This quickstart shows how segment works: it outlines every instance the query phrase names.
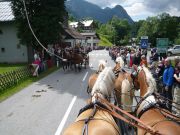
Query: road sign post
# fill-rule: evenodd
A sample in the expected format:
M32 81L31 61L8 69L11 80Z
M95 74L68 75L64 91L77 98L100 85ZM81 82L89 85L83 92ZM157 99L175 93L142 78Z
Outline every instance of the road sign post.
M143 49L147 49L148 47L148 36L142 36L141 39L141 48Z

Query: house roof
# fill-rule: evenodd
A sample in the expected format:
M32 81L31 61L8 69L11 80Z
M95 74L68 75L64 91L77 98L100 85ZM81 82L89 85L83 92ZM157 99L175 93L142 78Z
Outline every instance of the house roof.
M70 22L70 24L69 25L74 28L77 28L78 26L78 22Z
M90 26L93 22L93 20L86 20L82 22L84 25L86 27Z
M81 33L81 35L86 36L95 36L97 34L94 32L83 32L85 33Z
M77 28L79 23L81 23L86 27L90 26L93 22L93 20L84 20L86 21L76 22L70 22L69 25L74 28Z
M75 30L71 28L66 28L65 31L71 36L75 39L85 39L85 37Z
M0 22L9 21L13 21L14 20L14 16L11 8L11 2L7 2L4 1L0 2Z

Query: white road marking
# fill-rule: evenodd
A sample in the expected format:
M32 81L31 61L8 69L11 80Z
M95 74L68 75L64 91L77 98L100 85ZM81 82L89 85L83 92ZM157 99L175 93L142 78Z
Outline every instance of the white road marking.
M69 115L72 108L77 98L77 96L74 96L65 114L55 134L56 135L60 135L65 124Z
M84 82L88 74L88 73L87 71L82 81L83 82Z

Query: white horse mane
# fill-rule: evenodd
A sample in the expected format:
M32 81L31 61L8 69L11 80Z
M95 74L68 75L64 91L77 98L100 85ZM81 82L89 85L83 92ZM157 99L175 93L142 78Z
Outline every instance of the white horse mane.
M144 96L145 96L150 93L152 93L157 90L156 83L156 82L151 73L143 64L142 68L144 71L146 76L146 80L149 86L147 92Z
M111 92L114 88L114 84L115 76L111 67L105 67L105 69L101 72L100 73L98 76L98 77L92 89L91 95L94 96L95 93L99 93L99 96L100 94L103 98L108 97L111 95ZM95 101L95 97L91 99L93 100L91 101Z
M116 62L119 63L121 68L124 68L124 61L122 57L120 56L116 58Z
M103 60L99 60L98 71L102 72L101 71L103 70L102 65L105 67L107 67L107 61Z

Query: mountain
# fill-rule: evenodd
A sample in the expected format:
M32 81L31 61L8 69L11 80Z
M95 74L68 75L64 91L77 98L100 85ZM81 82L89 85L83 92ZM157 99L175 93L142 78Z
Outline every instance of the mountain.
M114 8L110 8L108 7L104 9L103 9L96 5L88 2L84 0L69 0L71 1L66 1L66 8L69 13L72 14L75 18L80 19L86 18L89 17L99 21L103 23L105 23L111 19L112 19L113 16L117 16L119 18L123 19L127 19L129 23L133 23L133 22L132 18L128 15L126 11L122 6L118 5L117 4Z

